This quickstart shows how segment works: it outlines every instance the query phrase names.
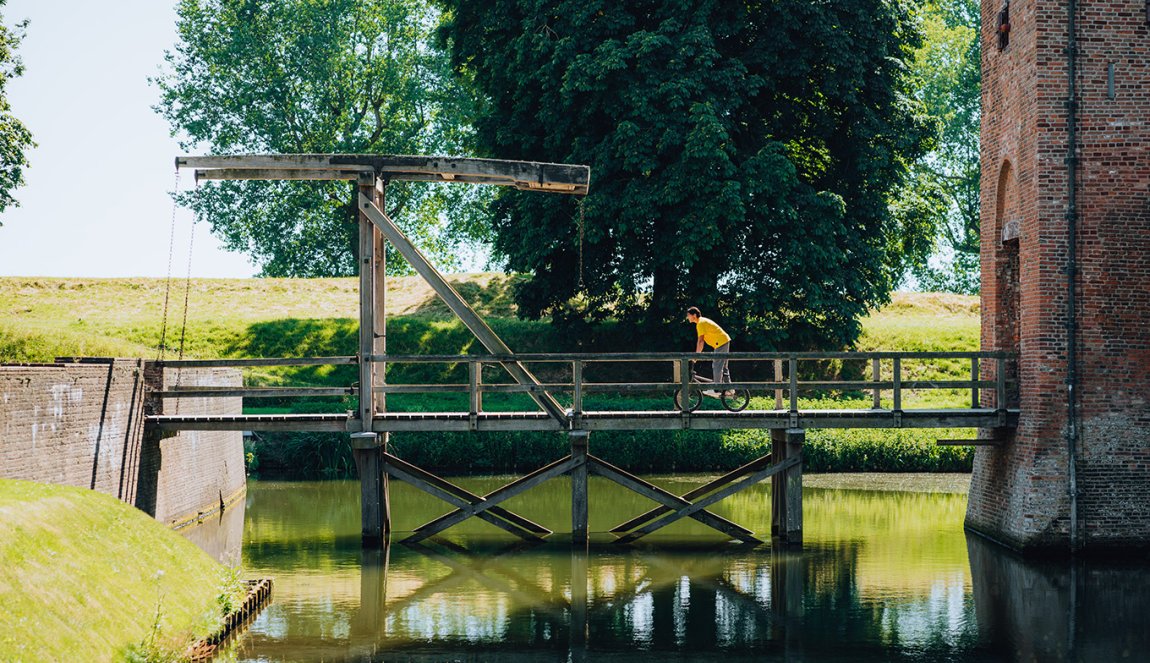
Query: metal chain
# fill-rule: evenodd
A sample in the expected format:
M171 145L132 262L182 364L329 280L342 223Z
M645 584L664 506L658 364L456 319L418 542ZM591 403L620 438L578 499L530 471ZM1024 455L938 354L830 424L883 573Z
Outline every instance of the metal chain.
M165 351L171 284L171 279L174 250L174 245L179 188L180 184L180 170L177 166L175 173L175 180L174 184L170 226L169 253L165 285L161 332L157 352L157 361L163 360Z
M585 196L578 199L578 256L579 286L580 291L584 289L584 245L585 231L584 206Z
M179 347L179 360L184 358L185 341L188 311L189 307L190 281L192 269L192 259L194 243L195 230L197 219L193 218L189 240L189 246L187 266L187 272L185 282L185 295L181 328Z

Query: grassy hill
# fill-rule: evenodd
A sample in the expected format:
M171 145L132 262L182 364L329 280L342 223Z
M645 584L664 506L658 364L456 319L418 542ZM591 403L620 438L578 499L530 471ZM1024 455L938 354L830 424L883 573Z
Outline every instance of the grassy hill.
M0 661L113 661L160 651L180 652L195 640L211 633L219 626L221 580L227 577L226 570L186 539L135 508L112 497L85 489L0 479L0 625Z
M191 280L187 295L187 323L184 327L185 283L177 280L167 292L163 279L88 279L0 278L0 362L51 362L56 356L99 355L157 357L162 332L168 359L177 355L182 337L185 357L215 358L353 355L358 347L357 279L297 279ZM813 470L933 471L968 468L971 456L969 448L935 446L934 439L970 436L972 431L893 430L813 431L808 437L807 466ZM979 302L974 296L895 293L891 304L865 318L857 350L960 351L979 349ZM597 450L607 459L638 470L662 471L720 469L734 466L770 448L764 431L679 431L672 436L654 431L597 433ZM561 435L406 434L393 436L393 445L413 462L456 471L510 470L545 463L561 455ZM388 351L397 354L458 354L478 349L477 341L418 277L388 279ZM557 334L547 323L517 320L512 295L516 277L497 274L467 274L450 277L456 289L478 309L512 348L521 352L558 352L574 350L573 340ZM263 472L293 471L298 478L350 475L353 470L345 439L333 434L269 434L253 452ZM251 369L245 373L249 385L349 385L357 380L353 366ZM462 368L430 365L389 366L390 382L466 382ZM437 410L467 407L465 394L389 396L388 407L394 410ZM969 362L905 362L904 379L967 379ZM670 407L667 394L598 397L586 407L598 409L646 409ZM277 412L344 411L354 404L321 400L248 403L249 411ZM970 397L958 391L905 394L906 406L934 407L961 406ZM801 400L804 407L870 407L866 395L812 394ZM522 394L485 396L488 410L533 408ZM765 393L751 407L773 407ZM599 341L600 346L617 349L619 344ZM168 322L164 332L165 296Z
M50 362L57 356L157 356L167 307L166 343L169 353L178 349L186 307L185 355L189 357L248 356L251 351L277 349L294 355L348 333L354 336L357 325L358 280L351 278L329 279L192 279L185 293L185 281L173 280L169 291L163 279L79 279L0 277L0 362ZM979 305L977 297L930 293L895 293L892 303L863 320L864 333L857 347L861 350L976 350L979 342ZM447 333L459 327L447 309L420 277L389 278L387 310L393 329L388 339L401 345L418 346L402 338L406 320L442 322L431 327ZM465 298L483 314L500 321L510 321L516 312L511 294L516 278L497 273L453 275L450 280ZM262 333L283 338L283 331L293 331L294 348L256 337ZM539 323L519 323L526 337L547 328Z

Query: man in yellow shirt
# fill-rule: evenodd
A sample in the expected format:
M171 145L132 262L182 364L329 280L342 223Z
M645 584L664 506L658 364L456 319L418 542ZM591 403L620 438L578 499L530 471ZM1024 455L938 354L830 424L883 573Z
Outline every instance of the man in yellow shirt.
M687 311L687 320L696 325L697 341L695 352L702 352L705 343L713 348L715 353L729 353L731 337L714 321L702 316L700 310L692 305ZM721 358L717 357L712 361L714 385L730 382L730 376L727 367L728 361L725 356ZM719 391L703 391L707 395L713 397L719 397Z

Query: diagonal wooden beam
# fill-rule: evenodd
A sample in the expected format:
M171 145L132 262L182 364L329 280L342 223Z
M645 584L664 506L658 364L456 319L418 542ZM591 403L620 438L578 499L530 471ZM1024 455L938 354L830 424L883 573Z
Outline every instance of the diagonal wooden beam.
M484 511L492 509L498 504L550 479L563 475L578 465L578 461L567 456L483 496L481 502L476 502L433 520L415 529L413 534L404 539L404 543L413 543L423 540Z
M477 495L388 453L383 453L384 470L389 474L457 507L463 508L484 500ZM479 513L475 516L527 540L536 541L542 540L537 534L550 534L551 530L500 507L495 507Z
M769 464L772 456L768 454L750 462L710 482L689 491L680 497L688 502L720 488L746 474ZM642 525L659 516L672 510L669 506L659 506L611 529L611 533L619 534L624 533Z
M591 472L609 479L643 496L675 509L689 508L692 504L688 501L608 463L594 456L588 456L588 465ZM686 515L733 538L752 543L762 543L762 541L753 536L753 532L702 508L698 508Z
M510 349L478 313L469 305L388 216L381 211L369 198L361 194L359 198L360 209L380 230L400 253L437 293L445 303L491 353L501 355L514 354ZM501 362L505 369L521 384L533 387L528 393L547 413L565 428L569 428L569 419L561 406L545 389L534 375L518 361Z
M791 468L801 462L801 456L797 456L758 471L747 477L687 506L683 507L664 517L618 539L615 543L628 543L679 520L684 517L688 517L729 496L759 482L768 477Z

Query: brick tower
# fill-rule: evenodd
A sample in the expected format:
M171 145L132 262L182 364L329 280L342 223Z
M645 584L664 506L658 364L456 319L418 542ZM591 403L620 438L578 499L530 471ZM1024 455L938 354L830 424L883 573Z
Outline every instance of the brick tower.
M966 527L1020 550L1038 552L1099 552L1150 547L1150 0L982 0L982 127L981 131L982 345L985 350L1006 350L1018 353L1016 396L1021 413L1018 429L997 447L980 447L976 455Z

